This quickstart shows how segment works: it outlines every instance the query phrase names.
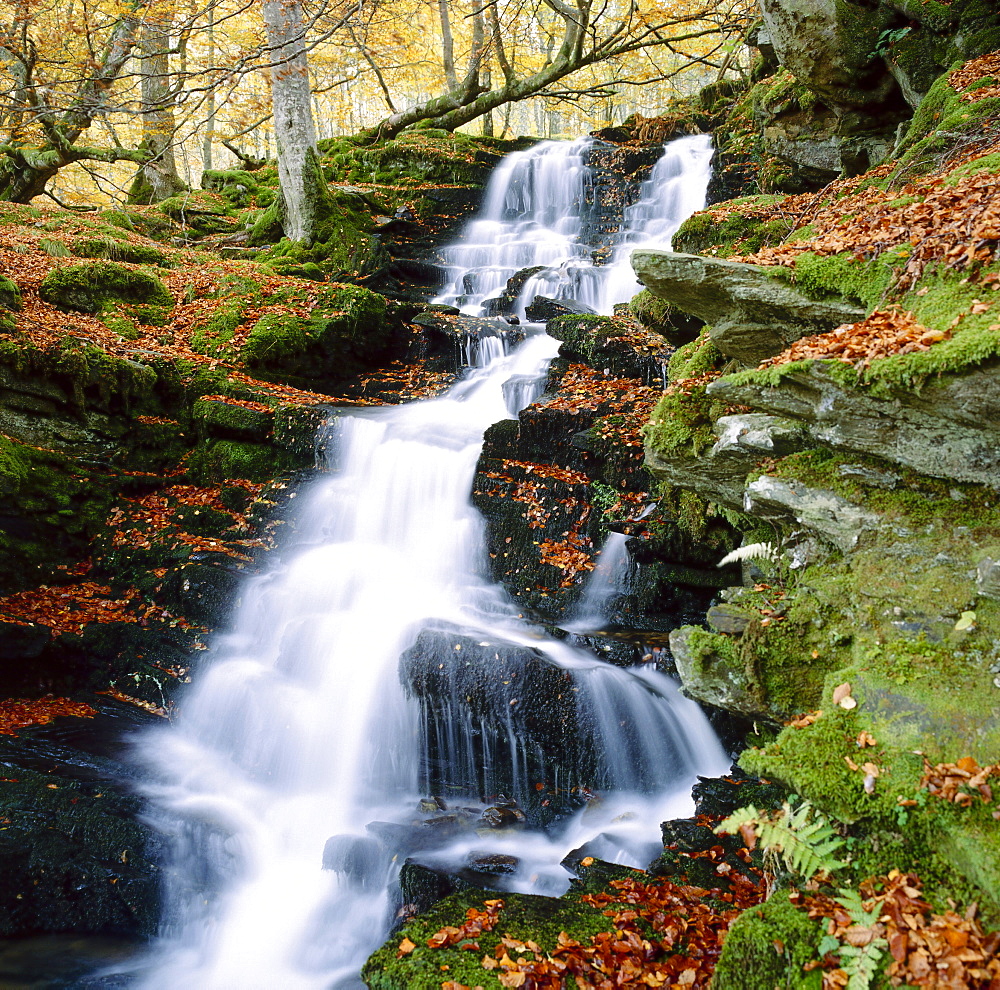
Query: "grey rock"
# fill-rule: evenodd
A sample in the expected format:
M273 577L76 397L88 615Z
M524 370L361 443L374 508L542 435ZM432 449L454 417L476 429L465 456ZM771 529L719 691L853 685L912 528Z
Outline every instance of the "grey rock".
M834 106L847 108L881 106L896 92L896 84L881 58L875 55L880 33L894 22L894 12L878 5L872 7L843 3L838 0L761 0L760 7L766 29L778 59L799 81Z
M698 458L692 455L661 457L654 448L646 447L647 466L656 477L674 486L694 491L726 507L739 511L743 509L745 476L765 457L785 456L808 447L808 435L799 424L764 414L741 414L719 418L714 427L719 437L714 446Z
M651 250L636 250L632 256L632 265L639 279L652 293L709 324L711 339L723 353L748 365L755 365L805 336L830 330L841 324L855 322L864 316L864 310L854 303L839 297L811 298L763 267L688 254Z
M724 377L708 386L708 395L728 403L746 405L770 414L802 421L813 439L836 449L872 454L929 475L958 481L983 483L1000 489L1000 362L992 361L965 372L943 375L925 384L920 390L900 386L882 390L877 397L862 389L843 387L832 378L824 362L816 362L783 376L779 388L760 383L737 384Z
M677 671L685 694L692 699L753 719L772 717L753 689L745 671L730 665L725 658L716 654L693 650L689 639L698 629L693 626L685 626L672 632L669 639L671 651L675 658Z
M756 617L756 613L732 604L721 604L710 607L706 617L707 624L715 631L723 634L737 636L741 635Z
M879 517L831 492L767 476L763 476L746 487L744 509L757 517L785 524L791 523L803 527L844 552L854 549L863 532L879 527Z
M856 480L869 486L890 490L896 487L900 480L900 476L890 472L877 470L859 465L852 465L844 464L839 466L838 473L843 477Z
M980 561L977 566L976 579L976 588L979 595L990 599L1000 601L1000 563L988 557Z

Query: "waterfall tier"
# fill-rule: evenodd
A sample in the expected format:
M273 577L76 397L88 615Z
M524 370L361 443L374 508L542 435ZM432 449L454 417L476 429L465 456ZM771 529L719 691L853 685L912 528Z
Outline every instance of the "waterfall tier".
M694 135L668 143L631 205L609 209L608 181L599 164L599 142L587 137L573 142L543 142L528 150L509 155L493 174L480 215L465 226L460 241L442 251L452 281L435 301L457 306L470 315L494 315L508 311L525 320L525 309L536 295L575 302L591 312L610 314L615 304L628 301L639 289L629 261L633 248L669 248L672 235L686 218L704 206L712 154L711 135Z

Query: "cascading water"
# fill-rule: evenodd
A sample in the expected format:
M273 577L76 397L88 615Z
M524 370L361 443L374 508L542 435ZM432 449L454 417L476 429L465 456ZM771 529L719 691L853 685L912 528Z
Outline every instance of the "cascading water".
M598 313L610 313L616 303L628 301L639 289L629 261L632 250L638 247L670 249L670 239L687 216L704 207L712 154L711 135L691 135L670 142L640 190L639 200L625 209L618 232L597 234L598 199L597 174L588 161L596 143L591 137L571 142L543 142L528 150L509 155L493 174L480 216L466 226L461 242L444 249L443 260L453 281L435 301L460 307L464 312L478 316L505 291L509 278L525 272L518 291L514 314L524 320L526 305L537 295L574 300ZM593 259L599 250L615 246L608 264L596 264ZM587 241L601 236L600 244Z
M525 625L501 590L486 579L481 519L468 500L484 430L531 398L558 343L538 332L511 354L490 354L443 398L347 415L337 421L336 472L317 481L304 497L296 531L302 547L245 587L235 624L196 679L175 725L148 736L141 749L155 776L149 787L155 814L174 848L166 869L165 934L140 976L147 990L317 990L359 986L359 967L389 932L395 908L394 879L409 836L421 824L420 799L431 788L447 788L449 804L482 808L502 783L512 807L530 808L540 774L554 784L583 781L603 792L601 805L550 820L546 828L488 839L470 829L422 850L423 861L457 863L483 849L509 855L519 865L503 882L508 890L560 892L570 877L559 861L588 840L597 855L641 865L658 849L658 822L688 812L694 775L723 772L728 761L699 709L653 668L618 669ZM531 713L554 700L529 688L554 679L563 686L558 697L578 738L531 737ZM496 664L502 655L521 667L501 683Z
M597 563L586 584L571 620L563 626L569 631L578 632L599 630L608 622L607 607L616 596L628 593L632 577L633 565L627 549L628 536L611 531L605 540Z

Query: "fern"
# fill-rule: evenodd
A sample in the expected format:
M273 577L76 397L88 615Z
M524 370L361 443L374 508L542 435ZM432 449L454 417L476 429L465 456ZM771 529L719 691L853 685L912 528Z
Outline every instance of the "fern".
M844 843L824 816L806 801L793 808L786 801L778 811L763 814L751 805L740 809L720 823L715 829L716 833L733 833L752 828L766 854L778 854L787 868L808 880L819 874L830 874L847 865L835 856ZM868 911L858 891L842 887L836 900L849 914L853 926L861 937L855 941L869 940L859 945L843 942L834 935L825 935L818 946L819 956L836 951L841 967L848 976L847 990L868 990L877 972L888 943L871 930L878 923L880 904Z
M780 810L770 814L763 814L752 806L739 809L716 827L716 833L734 833L745 827L752 828L764 849L777 852L789 870L801 875L807 880L820 873L829 874L846 865L834 855L845 844L827 820L806 801L793 808L785 801Z
M720 560L716 566L721 568L730 564L746 560L761 559L774 563L778 560L778 550L772 543L763 542L745 545L733 550Z
M847 990L868 990L877 972L884 953L888 946L887 940L880 937L873 937L865 945L840 944L837 951L840 964L848 977ZM872 910L866 910L860 895L857 891L842 887L836 900L848 912L854 925L862 929L870 929L878 923L881 905L877 904Z

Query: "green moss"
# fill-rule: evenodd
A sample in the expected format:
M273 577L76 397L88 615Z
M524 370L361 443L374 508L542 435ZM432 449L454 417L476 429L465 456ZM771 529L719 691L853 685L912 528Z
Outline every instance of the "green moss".
M39 292L41 298L62 308L89 313L101 313L114 302L145 304L168 307L173 305L172 297L164 284L155 276L145 272L133 270L113 262L104 261L90 264L73 265L54 269L41 281Z
M886 252L869 261L857 260L850 251L834 255L819 255L809 251L796 256L793 281L804 292L817 298L830 294L838 294L862 303L871 312L882 302L901 273L908 252L904 250Z
M668 381L672 382L700 377L721 366L724 360L722 355L709 336L710 328L705 327L695 340L677 349L671 358L668 367Z
M721 257L752 254L766 246L776 246L789 240L794 228L794 220L783 217L761 219L760 210L782 200L780 195L759 195L726 201L726 215L720 220L710 212L697 213L684 222L672 239L673 249L681 252L710 254Z
M17 285L10 279L5 276L0 275L0 306L10 310L20 310L22 306L21 294Z
M103 321L108 328L124 339L129 340L136 340L140 335L139 326L134 320L122 315L107 316Z
M950 73L944 73L934 83L916 111L909 127L896 151L898 162L893 178L898 182L908 175L928 171L945 159L955 146L957 136L982 130L987 121L1000 115L1000 98L989 97L976 101L963 101L960 94L953 89L950 82Z
M975 159L950 171L945 181L947 185L954 185L963 179L973 175L985 172L995 174L1000 173L1000 152L995 152Z
M385 298L360 286L330 285L319 289L316 305L308 317L301 318L291 314L266 314L253 327L241 349L239 357L251 367L279 370L310 377L325 376L345 377L378 360L391 338Z
M109 237L98 237L96 238L82 238L73 242L72 249L74 255L85 258L101 258L113 261L141 264L152 264L164 267L171 267L171 263L163 251L153 247L126 242Z
M186 462L188 473L197 483L210 483L233 479L245 479L257 482L265 482L286 474L296 465L285 451L267 444L250 443L231 440L213 440L198 445Z
M34 586L49 579L57 565L76 562L86 555L89 540L105 527L113 495L105 478L80 475L78 462L64 455L43 450L0 436L0 516L18 521L17 526L0 528L0 593L4 594Z
M816 969L808 973L804 972L804 966L818 957L818 946L824 932L819 922L809 918L806 911L797 909L789 902L787 892L779 889L762 905L744 911L730 928L712 979L712 990L821 990L822 970Z
M669 459L685 451L695 456L712 445L716 439L712 426L714 419L713 403L707 398L705 384L691 386L687 391L666 392L654 408L649 421L643 429L647 447L662 459Z
M253 173L244 170L232 169L230 170L206 170L202 173L201 184L203 189L221 195L234 207L243 208L251 205L259 188L257 180Z
M558 899L471 889L445 898L426 913L408 923L368 960L362 970L362 977L371 990L439 990L445 979L471 987L500 988L496 974L481 967L483 955L492 955L502 936L533 941L549 953L557 947L560 931L585 943L593 936L609 930L610 921L601 911L582 903L573 894ZM484 900L502 897L505 903L494 931L481 933L475 940L480 949L470 952L460 948L434 949L427 946L427 939L443 927L462 923L469 908L483 909ZM397 947L405 937L417 946L410 954L397 959Z
M199 353L232 361L236 356L234 349L229 346L236 332L242 324L247 305L242 299L229 297L221 302L206 321L193 329L190 341L191 348Z

